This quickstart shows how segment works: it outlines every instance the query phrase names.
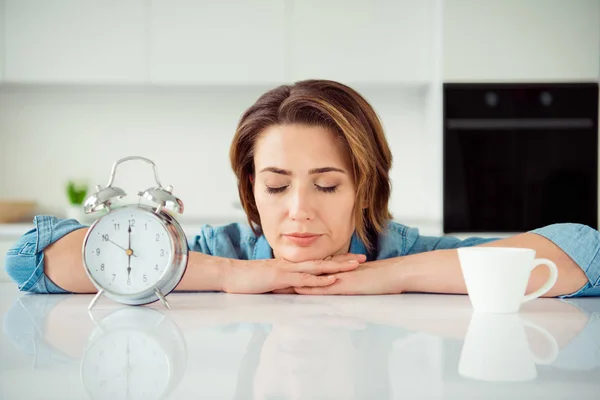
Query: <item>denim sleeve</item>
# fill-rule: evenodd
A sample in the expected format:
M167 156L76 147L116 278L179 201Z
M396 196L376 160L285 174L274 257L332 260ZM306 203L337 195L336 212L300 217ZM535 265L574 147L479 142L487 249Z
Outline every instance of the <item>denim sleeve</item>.
M5 266L7 273L18 286L20 291L38 293L68 293L49 279L44 272L44 251L47 247L73 231L87 227L72 219L61 219L51 216L36 216L33 221L35 227L22 235L19 239L9 250L6 256Z
M193 239L188 241L188 246L189 250L202 253L209 255L213 255L213 253L210 245L214 240L214 230L210 225L206 224L201 227L199 234L195 235Z
M563 223L559 224L554 224L531 231L531 232L542 236L550 240L564 251L585 273L588 281L582 288L572 294L560 296L562 298L590 296L600 296L600 258L598 254L600 250L600 233L596 230L586 225L571 223Z
M188 244L190 251L200 252L212 256L236 259L241 260L249 260L254 252L256 244L256 237L249 226L237 222L224 225L214 226L205 223L201 228L200 233L193 238Z
M469 247L479 245L497 240L500 240L497 238L491 238L471 237L463 240L450 236L444 236L440 237L434 236L422 236L418 234L418 230L412 227L407 234L407 242L412 244L406 255L414 254L436 250L455 249L462 247Z

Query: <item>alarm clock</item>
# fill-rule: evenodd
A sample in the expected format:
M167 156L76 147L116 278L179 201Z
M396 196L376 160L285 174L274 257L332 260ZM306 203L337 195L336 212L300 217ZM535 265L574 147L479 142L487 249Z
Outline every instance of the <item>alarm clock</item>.
M167 398L181 382L187 367L187 346L183 333L174 321L166 315L150 307L125 307L112 312L98 323L92 317L96 327L86 342L80 366L81 380L89 396L93 399L142 399L146 400Z
M96 192L87 198L84 204L84 212L88 214L104 210L104 215L100 216L90 227L83 242L82 253L84 268L89 278L98 291L87 309L91 309L102 294L119 303L130 305L144 305L160 300L166 308L171 308L165 296L173 291L182 278L187 267L188 253L187 239L181 226L171 213L183 213L183 202L172 194L172 185L165 188L160 184L155 163L144 157L133 156L120 159L113 164L109 181L106 187L96 186ZM123 190L112 185L119 164L133 160L143 161L153 166L156 186L138 193L139 199L138 203L113 208L113 202L127 195ZM143 199L151 204L142 204Z

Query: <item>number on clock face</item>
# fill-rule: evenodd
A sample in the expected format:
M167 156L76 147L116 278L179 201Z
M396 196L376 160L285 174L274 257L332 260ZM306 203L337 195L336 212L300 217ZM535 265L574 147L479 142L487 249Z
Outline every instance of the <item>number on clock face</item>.
M172 245L170 236L157 217L151 212L135 207L126 207L112 212L99 220L88 237L84 252L85 261L89 271L99 285L113 292L127 294L138 293L150 288L159 281L171 261L172 251Z

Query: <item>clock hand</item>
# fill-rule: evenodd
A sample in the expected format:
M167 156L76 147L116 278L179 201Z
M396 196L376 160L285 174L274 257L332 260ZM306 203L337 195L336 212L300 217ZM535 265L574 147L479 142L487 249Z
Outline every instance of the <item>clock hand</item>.
M127 253L127 249L126 249L109 239L107 239L108 241L118 247L123 250ZM137 256L132 253L133 256L136 257L137 257Z
M128 282L130 282L130 278L131 266L130 267L131 259L131 255L128 255L128 265L127 269L128 277Z
M125 251L127 250L116 243L109 239L107 239L109 242L120 248Z
M131 222L129 222L128 231L128 248L126 251L127 257L128 255L128 266L127 270L128 274L128 282L130 282L131 262L131 254L132 256L133 252L131 249Z

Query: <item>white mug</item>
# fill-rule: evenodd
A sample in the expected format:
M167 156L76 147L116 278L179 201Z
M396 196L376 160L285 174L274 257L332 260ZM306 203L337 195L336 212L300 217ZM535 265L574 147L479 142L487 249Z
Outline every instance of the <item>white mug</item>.
M559 347L555 338L546 330L526 320L522 320L519 314L501 314L479 313L475 312L472 316L461 353L458 370L461 376L484 381L509 382L534 380L537 376L536 364L551 364L559 354ZM549 344L549 353L544 357L539 357L531 352L525 333L524 325L538 331Z
M497 313L515 313L519 311L521 304L541 296L550 290L556 283L558 276L557 266L549 259L535 259L536 252L532 249L524 248L492 247L466 247L458 249L458 256L470 301L475 311ZM550 276L543 286L537 290L527 295L525 293L532 270L539 265L546 265L550 271Z

